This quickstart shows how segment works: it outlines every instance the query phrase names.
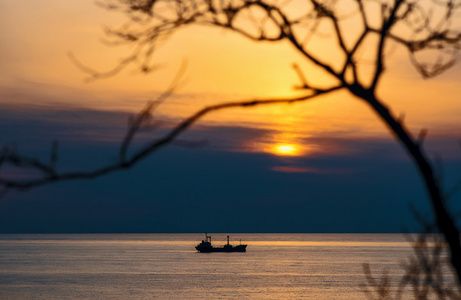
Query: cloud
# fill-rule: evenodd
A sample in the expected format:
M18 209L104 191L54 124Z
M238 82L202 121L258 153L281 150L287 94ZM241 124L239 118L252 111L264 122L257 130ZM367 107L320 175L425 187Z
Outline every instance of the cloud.
M270 169L277 172L296 173L320 173L320 171L316 169L308 168L295 167L283 166L275 166Z
M418 173L400 146L392 138L355 136L353 132L327 132L323 135L299 137L298 142L319 148L308 155L284 157L264 152L248 151L247 145L258 140L269 142L273 132L266 128L248 128L241 126L212 126L205 122L195 125L180 138L187 141L209 141L205 146L194 148L169 145L129 170L90 181L69 181L35 189L22 193L13 192L0 202L0 232L200 232L204 231L225 232L398 232L404 227L410 230L417 228L408 206L411 202L423 212L429 211L428 201ZM103 111L79 108L27 108L3 107L0 111L1 144L16 143L19 150L48 160L50 145L55 138L60 141L59 170L86 170L111 163L117 158L119 142L125 132L128 113ZM444 169L445 182L448 188L461 178L461 158L453 155ZM441 149L454 145L452 135L428 138L427 143ZM169 129L161 127L154 131L143 132L135 148ZM453 204L461 195L455 194Z

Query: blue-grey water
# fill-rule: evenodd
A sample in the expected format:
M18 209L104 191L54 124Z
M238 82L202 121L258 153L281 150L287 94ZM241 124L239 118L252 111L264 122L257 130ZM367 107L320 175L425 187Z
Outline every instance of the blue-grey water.
M205 237L199 234L51 234L47 235L0 235L0 299L225 299L364 299L365 295L358 286L365 281L362 264L368 262L379 275L385 268L396 283L403 273L400 263L412 254L412 249L403 236L398 234L232 234L235 243L248 243L247 253L198 253L193 247ZM213 240L217 245L225 243L226 234L213 234Z

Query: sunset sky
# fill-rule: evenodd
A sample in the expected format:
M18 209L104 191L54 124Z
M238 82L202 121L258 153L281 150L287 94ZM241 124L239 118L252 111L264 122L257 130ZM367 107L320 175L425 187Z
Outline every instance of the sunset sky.
M180 138L187 141L207 143L199 147L167 146L132 169L93 180L69 181L35 188L25 192L10 192L0 200L0 232L395 232L418 229L408 207L415 206L422 214L429 214L428 202L418 173L404 151L368 107L345 92L338 92L309 102L224 110L209 114ZM144 132L138 145L164 132L168 127L205 106L226 101L292 96L300 93L292 88L301 83L291 65L298 63L308 78L323 83L325 76L310 68L288 43L255 43L229 31L209 27L191 26L176 33L157 50L153 60L158 70L142 75L134 65L111 77L88 81L88 75L76 66L71 57L85 65L101 72L110 70L127 54L128 48L108 46L101 41L106 39L103 27L121 25L124 15L97 6L93 0L67 1L0 0L0 144L17 147L20 153L47 159L53 141L58 140L60 147L58 171L89 170L108 164L116 158L119 144L127 129L127 119L166 90L182 67L186 66L179 87L154 113L161 127L153 132ZM461 65L457 65L438 77L426 81L415 71L404 50L397 48L389 52L386 72L378 90L380 96L405 123L415 136L423 128L429 130L425 145L429 156L433 158L447 191L461 181L461 87ZM460 207L461 191L449 200L453 207ZM8 176L26 176L25 170L8 170ZM326 55L334 56L334 49L324 48Z

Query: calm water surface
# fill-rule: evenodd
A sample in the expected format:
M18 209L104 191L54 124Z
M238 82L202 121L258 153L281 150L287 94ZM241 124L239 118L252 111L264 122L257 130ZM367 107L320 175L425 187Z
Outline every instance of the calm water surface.
M378 275L386 268L396 280L403 273L399 264L413 252L402 235L394 234L234 234L230 236L247 244L247 253L197 253L194 247L204 236L197 234L80 234L54 235L0 235L0 299L70 299L74 298L99 299L277 299L362 299L366 297L358 287L364 280L362 263L370 263ZM225 244L226 234L213 234L213 244Z

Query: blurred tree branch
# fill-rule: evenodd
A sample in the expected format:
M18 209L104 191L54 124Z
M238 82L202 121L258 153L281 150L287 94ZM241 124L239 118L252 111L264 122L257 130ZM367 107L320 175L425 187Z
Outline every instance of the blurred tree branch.
M136 149L132 155L128 157L127 153L135 136L142 128L146 120L150 119L152 111L158 103L162 101L172 93L173 88L163 94L155 101L147 104L146 108L136 115L131 121L126 135L121 143L119 154L119 160L112 164L95 169L91 171L82 171L61 173L56 170L56 159L50 163L46 163L34 158L19 154L16 148L12 147L4 147L0 153L0 168L8 164L13 166L25 168L40 172L43 176L22 180L14 179L10 179L0 176L0 186L4 189L3 193L10 189L23 190L59 181L77 179L92 179L117 171L124 169L128 169L155 152L161 148L173 142L178 136L189 128L198 120L207 114L215 111L235 107L251 107L261 105L291 103L312 99L318 96L339 90L342 86L338 86L323 90L317 90L304 96L287 99L286 98L276 99L257 99L244 101L230 102L209 106L202 109L180 122L167 133L160 138L149 142L146 146Z
M368 299L379 299L383 300L400 299L405 299L405 290L409 290L415 299L461 299L461 291L456 279L449 270L450 265L446 258L448 255L447 248L441 235L430 233L430 228L435 226L428 225L425 231L415 236L407 235L408 240L412 246L413 251L413 255L401 263L403 274L398 281L391 277L386 269L382 273L379 277L372 273L370 265L366 263L363 266L366 281L360 287Z
M461 285L461 249L459 231L447 206L445 197L430 161L424 152L422 142L423 134L418 138L414 138L402 120L395 116L376 92L386 67L387 51L390 46L396 46L406 50L415 69L425 78L431 78L444 72L456 63L461 45L461 34L458 20L461 1L454 0L367 0L307 0L301 1L306 10L300 13L288 5L268 0L99 0L99 4L108 9L122 11L128 16L128 21L117 28L107 28L108 43L115 45L130 44L133 50L113 69L106 72L97 72L91 69L85 69L90 79L114 75L130 64L138 64L140 72L149 72L156 69L152 62L156 49L177 31L194 24L227 29L255 42L286 42L310 64L321 70L331 78L333 83L328 87L316 86L296 67L305 95L297 98L275 99L264 99L227 103L206 107L181 122L162 138L154 141L131 156L127 157L127 150L132 139L155 105L150 103L138 116L132 124L122 144L119 163L88 172L58 174L53 164L46 164L20 155L8 148L3 149L0 164L8 163L41 171L44 176L35 180L22 182L0 178L0 185L6 188L23 189L60 180L80 178L92 178L130 167L170 142L200 118L213 111L234 107L246 107L258 105L304 101L341 89L346 90L368 105L405 149L414 162L423 178L434 212L437 226L449 246L451 262ZM324 38L319 29L321 24L328 29L327 38L337 45L338 55L329 55L315 50L310 41L315 38ZM373 71L366 69L366 59L361 55L364 50L373 57ZM353 19L356 23L355 28L347 27L345 21ZM161 96L161 101L173 91L170 90ZM351 11L343 12L344 7L348 7Z

